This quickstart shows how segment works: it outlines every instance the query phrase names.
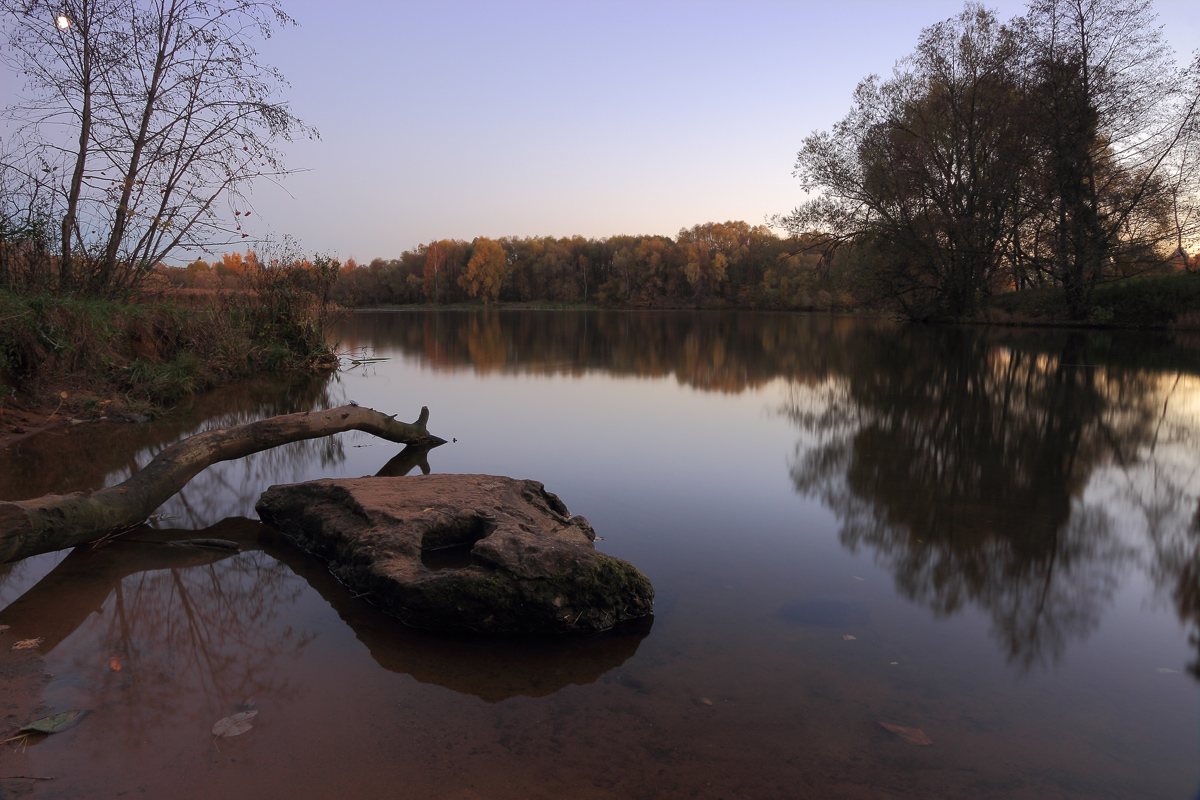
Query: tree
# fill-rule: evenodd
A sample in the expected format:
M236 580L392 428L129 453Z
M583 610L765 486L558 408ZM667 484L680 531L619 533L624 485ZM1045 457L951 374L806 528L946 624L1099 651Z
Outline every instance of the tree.
M1091 289L1103 275L1125 274L1166 263L1200 227L1195 191L1197 113L1200 109L1200 59L1186 72L1177 71L1146 0L1032 0L1028 15L1003 26L984 8L970 2L959 16L924 30L916 49L885 82L872 75L858 86L851 112L829 132L809 135L797 157L796 174L813 198L775 222L830 253L848 244L860 252L864 284L914 318L970 316L981 297L1001 288L1047 282L1063 287L1067 311L1076 319L1090 313Z
M836 240L872 246L886 255L873 277L877 290L898 302L910 317L968 314L998 271L1027 156L1018 97L1019 78L1013 68L1019 45L1012 31L980 5L968 4L961 15L923 30L916 51L898 65L894 77L881 83L874 75L858 85L853 111L829 133L811 134L798 155L795 169L806 191L820 191L820 195L781 220L797 236L819 228Z
M1189 228L1195 232L1196 220L1176 216L1182 201L1178 189L1195 162L1189 147L1200 109L1200 92L1192 72L1179 73L1148 0L1032 0L1025 25L1033 84L1029 97L1036 114L1035 134L1042 180L1034 185L1031 199L1040 212L1041 237L1030 256L1064 288L1069 314L1079 319L1090 311L1091 290L1109 265L1129 257L1162 261L1169 257L1173 238L1180 248ZM1171 165L1180 168L1172 181Z
M112 295L127 290L179 248L207 251L246 240L243 224L251 214L245 192L255 178L284 176L278 143L299 134L316 136L275 97L285 82L277 70L257 62L253 38L270 36L273 27L295 24L274 1L211 0L0 0L8 46L3 59L10 69L26 75L27 97L5 113L19 124L18 136L29 144L25 157L45 166L53 192L55 216L62 218L58 283L61 289ZM22 170L28 175L42 174L32 162Z
M467 265L467 271L459 278L458 283L472 297L482 297L486 304L497 299L508 270L507 253L500 243L484 237L477 237L473 243L473 251Z

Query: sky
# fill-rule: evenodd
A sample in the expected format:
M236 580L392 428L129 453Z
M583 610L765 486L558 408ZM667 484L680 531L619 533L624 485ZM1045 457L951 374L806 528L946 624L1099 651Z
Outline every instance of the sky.
M552 2L343 2L279 0L300 26L280 30L260 47L260 60L279 68L291 84L284 95L294 114L320 131L320 139L285 144L286 166L297 171L278 185L256 183L251 197L260 236L290 234L307 250L367 262L375 257L392 258L431 239L545 235L594 237L654 233L674 236L681 228L711 221L744 220L756 225L804 199L792 171L796 153L808 133L828 128L848 111L855 84L870 73L885 74L914 48L921 29L963 10L959 0L805 2L801 0L638 2L559 0ZM1181 63L1200 46L1200 12L1193 1L1158 0L1155 7ZM1005 20L1022 12L1023 2L987 3Z

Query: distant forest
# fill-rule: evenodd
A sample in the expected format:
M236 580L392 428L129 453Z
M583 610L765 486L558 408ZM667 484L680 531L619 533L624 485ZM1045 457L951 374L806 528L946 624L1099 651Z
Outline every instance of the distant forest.
M780 238L768 228L738 221L697 225L680 231L675 239L660 235L620 236L599 239L540 237L431 241L390 260L378 258L363 266L350 259L340 267L331 294L339 305L355 307L395 304L450 304L474 301L490 302L589 304L641 308L690 307L737 307L780 309L844 309L858 304L854 295L843 287L837 259L824 259L823 253L809 247L803 237ZM158 279L178 288L210 289L243 287L257 262L254 252L228 254L212 264L199 260L182 269L159 269Z

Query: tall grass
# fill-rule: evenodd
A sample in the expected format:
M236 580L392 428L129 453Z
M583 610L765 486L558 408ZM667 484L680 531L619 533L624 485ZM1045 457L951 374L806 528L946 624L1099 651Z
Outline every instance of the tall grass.
M229 380L258 373L311 369L336 363L324 338L324 324L330 310L286 272L263 271L254 292L220 293L176 303L168 296L138 301L119 301L0 291L0 384L9 388L22 387L26 393L68 392L115 396L162 405Z

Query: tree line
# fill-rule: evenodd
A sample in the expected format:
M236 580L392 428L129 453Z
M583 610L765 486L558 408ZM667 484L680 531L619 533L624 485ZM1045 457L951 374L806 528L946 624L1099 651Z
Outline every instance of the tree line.
M765 226L734 221L697 225L681 230L674 239L662 235L616 236L606 238L560 237L517 237L433 240L391 259L376 258L364 266L350 259L342 266L333 291L335 300L345 306L430 303L443 304L474 301L580 303L642 308L736 306L785 309L850 307L855 299L837 287L815 251L806 250L802 240L777 235Z
M1026 14L1003 24L984 6L969 2L961 14L924 30L913 53L898 63L891 78L868 77L858 85L850 112L829 131L810 134L798 154L795 171L809 200L775 222L794 234L814 237L851 262L863 298L889 302L911 318L970 316L992 292L1043 286L1060 288L1070 317L1086 317L1094 285L1106 278L1164 267L1173 260L1191 272L1197 267L1187 252L1200 234L1200 123L1200 56L1185 69L1178 68L1147 0L1030 0Z

